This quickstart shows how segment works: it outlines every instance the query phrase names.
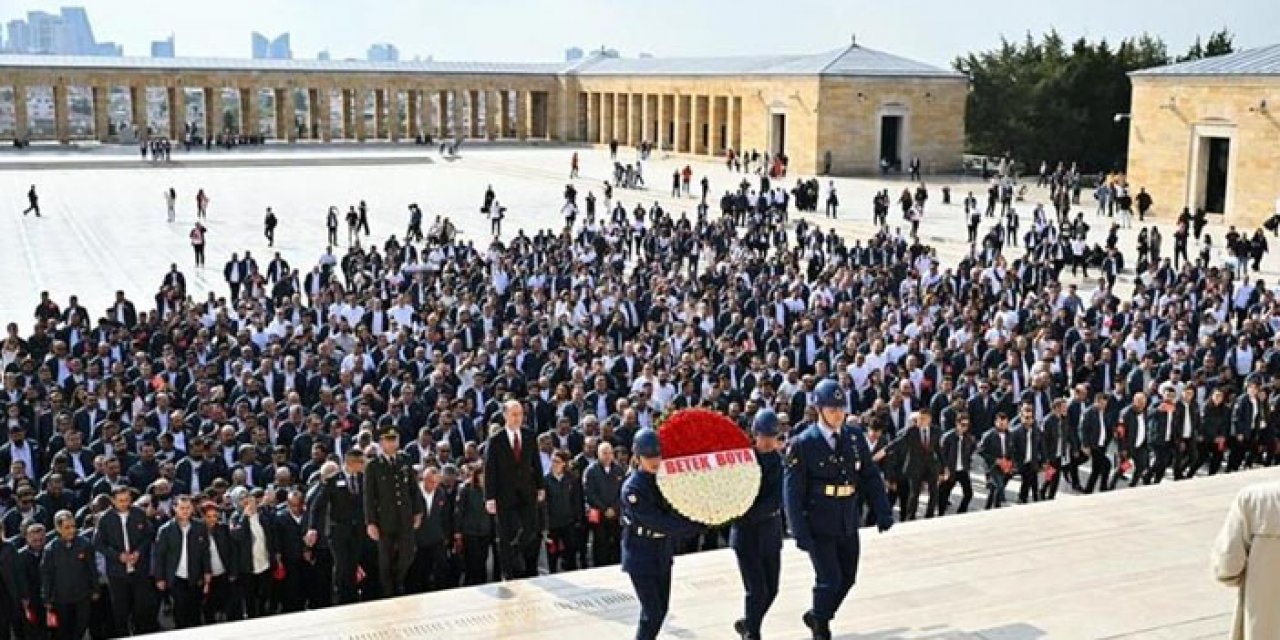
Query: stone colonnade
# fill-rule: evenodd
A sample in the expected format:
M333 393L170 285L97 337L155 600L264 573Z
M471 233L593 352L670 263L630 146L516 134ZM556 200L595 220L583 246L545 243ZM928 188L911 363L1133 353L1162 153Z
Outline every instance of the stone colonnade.
M0 81L0 116L6 104L13 115L1 137L23 140L55 140L65 144L76 138L106 142L165 137L181 142L188 134L202 138L212 135L258 136L281 141L350 139L355 140L483 139L492 140L560 139L555 96L548 87L530 88L519 81L475 84L454 81L392 82L346 81L307 82L303 77L281 82L231 78L217 83L149 76L96 78L86 73L83 77L25 78L18 74Z
M620 145L638 146L646 142L660 149L676 153L700 155L722 155L726 149L742 149L742 98L734 95L659 93L582 92L577 96L577 138L591 144L608 144L615 141Z

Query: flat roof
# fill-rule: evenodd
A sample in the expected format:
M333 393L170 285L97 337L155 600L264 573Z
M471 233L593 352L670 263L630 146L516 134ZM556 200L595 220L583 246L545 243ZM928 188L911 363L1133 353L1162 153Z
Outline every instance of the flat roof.
M39 68L76 70L219 71L334 73L483 74L497 75L674 76L718 75L725 76L765 76L776 75L837 77L841 76L890 77L964 78L961 73L856 45L814 54L709 57L627 58L594 53L571 63L445 61L412 61L380 62L357 60L303 60L181 57L173 58L0 54L0 68Z

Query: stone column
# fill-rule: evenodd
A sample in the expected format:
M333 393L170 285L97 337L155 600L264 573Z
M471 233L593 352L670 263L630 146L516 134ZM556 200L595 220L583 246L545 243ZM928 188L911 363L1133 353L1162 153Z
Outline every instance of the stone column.
M204 117L203 130L201 133L202 139L210 139L220 127L221 123L222 103L222 97L220 88L215 94L215 89L211 87L203 87L203 105Z
M354 127L352 115L353 101L353 91L350 89L341 89L341 131L342 138L347 139L354 139Z
M640 94L640 130L636 146L640 146L644 141L649 139L650 123L650 119L653 112L649 109L649 94Z
M15 118L15 140L22 140L26 138L28 134L28 121L27 92L25 86L16 83L12 86Z
M712 95L708 99L708 120L709 124L708 128L707 155L718 155L723 148L723 146L720 141L720 134L723 117L723 111L719 106L720 97Z
M91 88L92 105L94 117L94 138L100 142L107 142L109 138L110 125L109 121L108 102L109 87L93 86Z
M656 148L660 150L664 148L666 144L666 134L667 130L666 115L666 100L667 96L659 93L656 97L657 125Z
M603 144L609 144L611 140L616 139L616 133L614 127L614 122L615 102L616 94L612 93L601 93L601 131L602 133L600 142Z
M406 97L407 103L406 108L408 123L408 128L407 133L409 138L416 140L420 133L421 129L419 123L419 110L418 105L421 98L421 90L411 89L406 92Z
M598 138L598 122L596 98L597 94L591 93L586 93L586 101L587 107L586 111L587 127L585 143L594 144Z
M464 126L464 97L466 92L462 90L454 90L452 93L452 101L451 106L453 114L453 125L451 131L452 139L462 139L467 137L466 129Z
M741 153L742 149L740 147L738 139L740 134L740 106L734 96L728 96L726 100L726 136L725 147L734 149L736 153Z
M387 132L392 142L398 142L401 137L402 128L400 123L399 102L399 90L396 88L390 88L385 90L386 96L385 100L387 109L386 116L387 128Z
M527 91L520 91L517 95L517 121L516 125L517 129L517 136L519 140L524 141L530 136L533 112L532 104L533 96L533 92Z
M368 90L363 87L354 91L353 102L355 137L358 142L362 142L367 138L366 127L366 103ZM377 122L375 118L375 135Z
M676 94L673 98L673 115L674 129L672 145L672 151L675 153L681 153L686 151L687 139L684 128L684 125L687 120L686 112L683 108L683 103L686 97L680 94Z
M498 139L501 135L501 122L499 104L501 101L500 92L491 90L485 90L484 94L486 126L486 137L491 141Z
M689 153L694 154L698 154L702 153L701 144L701 129L704 118L700 112L700 103L702 97L695 94L689 97L690 108L689 113L689 122L690 122L688 143Z
M331 93L331 89L327 87L316 89L316 112L318 113L317 124L319 131L319 137L322 142L331 142L332 136Z
M319 109L318 105L319 97L319 90L315 88L309 88L306 90L307 100L307 129L303 138L313 140L319 138Z
M292 135L293 125L293 119L289 113L289 109L287 105L287 89L277 87L272 89L273 104L274 108L275 132L275 139L292 141L295 137Z
M55 137L58 142L62 144L67 144L70 142L69 135L69 118L68 111L67 90L66 86L60 83L55 83L52 87L52 93L54 105L54 113Z
M168 116L167 137L176 144L182 137L183 125L185 121L185 96L181 87L169 85L166 89L166 99Z
M447 90L438 90L437 121L438 128L437 137L442 140L447 139L448 135L449 106L448 102L449 94Z
M258 136L261 132L260 97L260 91L257 87L240 88L240 95L242 115L241 131L243 135Z
M140 139L144 139L148 137L147 131L146 102L147 95L145 86L135 86L129 88L130 94L132 125L135 131L136 136Z
M373 137L376 139L381 139L386 137L386 124L384 112L386 107L386 89L374 89L374 128Z

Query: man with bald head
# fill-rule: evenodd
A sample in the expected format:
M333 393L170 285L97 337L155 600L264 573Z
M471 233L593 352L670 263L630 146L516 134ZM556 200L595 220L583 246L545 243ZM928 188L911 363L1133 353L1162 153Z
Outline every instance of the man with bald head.
M538 505L545 499L544 480L534 434L523 427L524 407L515 399L508 399L503 406L503 426L490 436L485 445L484 462L486 510L497 517L497 531L502 570L505 580L536 576L540 539L540 531L537 520Z

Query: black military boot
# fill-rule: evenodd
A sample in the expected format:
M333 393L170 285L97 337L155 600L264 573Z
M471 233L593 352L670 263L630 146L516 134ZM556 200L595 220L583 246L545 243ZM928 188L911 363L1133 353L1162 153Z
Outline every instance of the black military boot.
M817 620L811 611L806 611L802 618L805 625L810 629L812 636L812 640L831 640L831 633L827 621Z

